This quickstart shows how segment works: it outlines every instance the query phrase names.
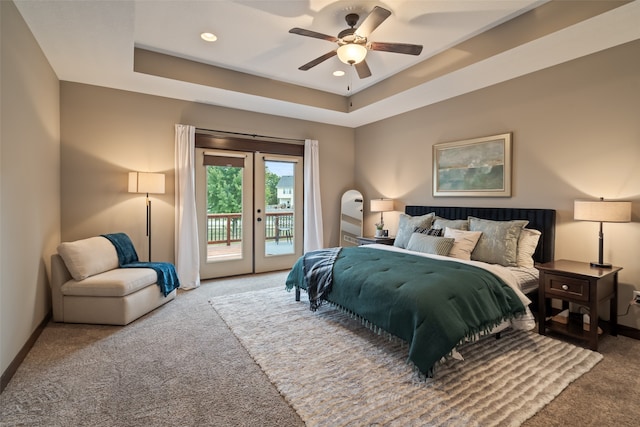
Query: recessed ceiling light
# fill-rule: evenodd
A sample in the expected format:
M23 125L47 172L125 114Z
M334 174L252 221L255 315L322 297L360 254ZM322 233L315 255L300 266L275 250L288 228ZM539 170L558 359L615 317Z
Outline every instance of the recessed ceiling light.
M345 75L345 72L341 70L337 70L333 72L333 75L337 77L341 77Z
M209 42L213 42L217 40L217 36L215 34L207 32L203 32L202 34L201 32L201 38L206 41Z

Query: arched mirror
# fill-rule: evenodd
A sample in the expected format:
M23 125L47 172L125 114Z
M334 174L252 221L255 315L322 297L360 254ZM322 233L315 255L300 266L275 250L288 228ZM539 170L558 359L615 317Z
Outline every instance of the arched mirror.
M341 202L340 242L340 246L345 247L358 245L357 237L362 236L363 218L363 198L361 193L356 190L348 190L343 194Z

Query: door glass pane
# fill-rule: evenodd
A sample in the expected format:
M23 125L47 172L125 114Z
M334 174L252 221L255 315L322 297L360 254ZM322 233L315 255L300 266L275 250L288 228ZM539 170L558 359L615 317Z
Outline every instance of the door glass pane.
M227 261L233 259L243 259L242 246L242 221L243 209L242 200L243 168L232 166L214 166L208 165L206 169L207 177L207 225L206 229L207 235L207 262Z
M295 249L294 242L294 219L295 205L294 201L295 175L295 162L265 160L265 201L266 219L265 230L265 256L274 256L294 253Z

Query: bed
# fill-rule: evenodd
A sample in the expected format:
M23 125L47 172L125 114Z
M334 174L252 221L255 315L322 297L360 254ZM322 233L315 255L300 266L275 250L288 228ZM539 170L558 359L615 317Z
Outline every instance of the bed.
M552 261L554 248L555 210L545 209L491 208L417 206L410 205L401 216L394 246L372 245L344 248L330 248L308 253L297 261L287 277L286 288L296 290L296 300L300 301L300 289L307 291L311 310L317 310L325 301L361 319L373 328L405 340L409 345L409 360L425 375L432 376L437 363L447 356L457 356L456 347L460 344L510 327L533 330L535 322L528 306L535 298L538 281L534 263Z

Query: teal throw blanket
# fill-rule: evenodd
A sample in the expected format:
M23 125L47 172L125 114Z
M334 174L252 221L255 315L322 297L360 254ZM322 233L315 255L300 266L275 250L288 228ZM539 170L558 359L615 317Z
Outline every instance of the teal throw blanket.
M409 254L369 248L362 246L343 248L337 257L333 266L332 288L323 295L326 300L362 318L409 343L409 359L425 374L431 376L435 365L442 357L448 355L458 344L488 332L503 321L510 319L525 311L523 304L513 290L499 278L484 269L459 262L427 258ZM297 286L306 290L308 284L305 279L303 257L300 257L286 279L287 290Z
M101 235L110 241L116 249L120 268L149 268L154 270L157 275L157 283L165 297L175 289L180 287L178 276L173 264L164 262L139 262L137 254L133 245L129 237L124 233L113 233Z

